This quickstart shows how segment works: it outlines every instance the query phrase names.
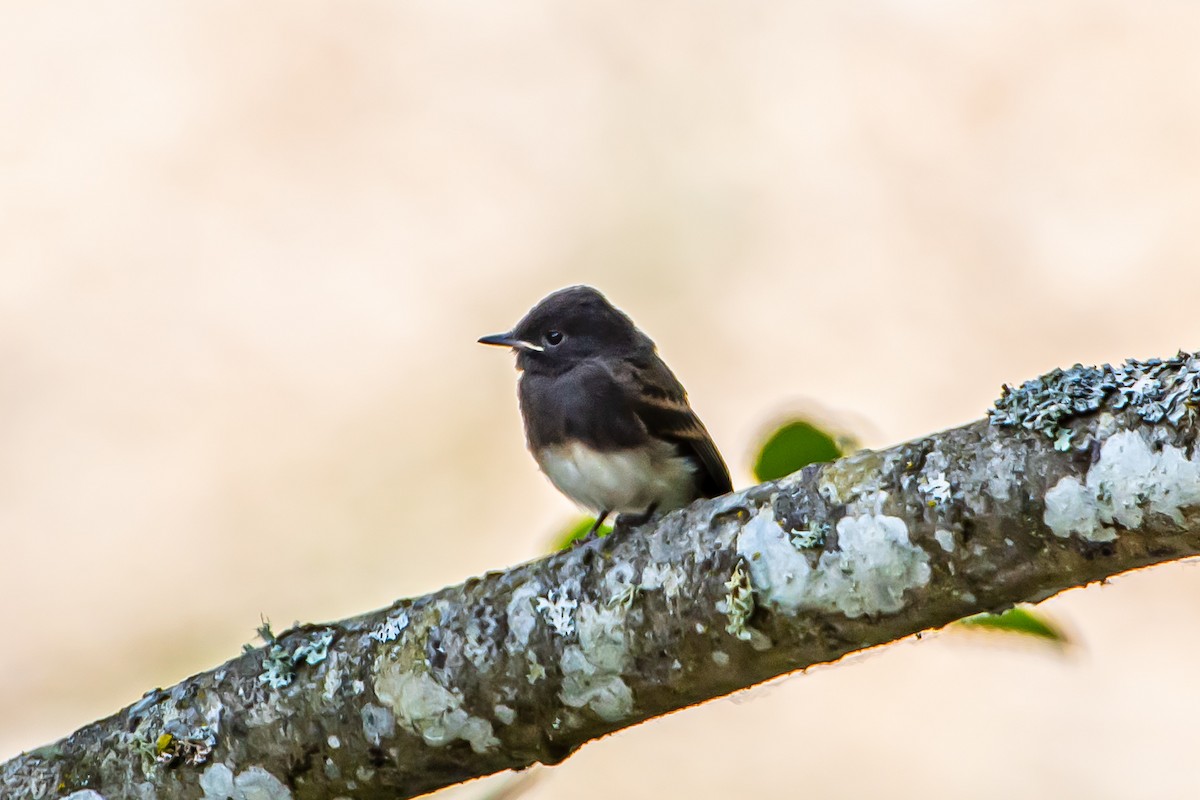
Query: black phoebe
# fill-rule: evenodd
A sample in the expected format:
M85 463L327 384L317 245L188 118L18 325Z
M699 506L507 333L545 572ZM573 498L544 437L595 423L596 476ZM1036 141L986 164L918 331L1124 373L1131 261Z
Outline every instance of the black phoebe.
M600 293L587 285L558 290L538 303L510 332L480 338L479 343L512 347L517 355L520 406L529 448L542 471L565 496L597 514L593 534L610 513L629 513L638 525L656 512L677 509L700 497L715 497L732 491L728 470L704 425L690 407L683 386L657 354L654 343Z

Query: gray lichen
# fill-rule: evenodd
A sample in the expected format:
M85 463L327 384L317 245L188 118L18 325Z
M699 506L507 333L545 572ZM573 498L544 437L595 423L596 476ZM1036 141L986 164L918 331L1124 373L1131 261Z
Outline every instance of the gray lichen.
M1195 353L1182 352L1170 359L1128 360L1117 368L1107 364L1097 367L1088 367L1078 364L1067 370L1055 369L1043 376L1027 381L1017 388L1005 385L989 416L993 425L1018 426L1043 433L1054 441L1057 450L1070 449L1072 433L1062 425L1069 419L1098 410L1112 392L1117 394L1112 407L1117 410L1129 408L1150 424L1165 420L1176 427L1194 412L1200 401L1200 361Z

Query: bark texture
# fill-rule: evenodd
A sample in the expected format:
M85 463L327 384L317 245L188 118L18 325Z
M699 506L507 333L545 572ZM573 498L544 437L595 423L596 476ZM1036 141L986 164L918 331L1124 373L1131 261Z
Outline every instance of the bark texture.
M1046 597L1126 570L1200 553L1200 456L1196 450L1200 363L1183 353L1175 359L1052 373L1002 396L991 418L878 452L868 451L673 513L656 522L348 620L294 628L220 666L142 700L55 743L0 765L0 796L5 798L273 800L296 798L404 798L505 769L558 763L592 739L668 712L977 613Z

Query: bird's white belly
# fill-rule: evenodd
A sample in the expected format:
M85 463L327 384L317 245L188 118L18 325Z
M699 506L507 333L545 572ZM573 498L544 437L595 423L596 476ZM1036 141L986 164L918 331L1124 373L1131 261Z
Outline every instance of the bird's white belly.
M642 513L654 504L661 512L681 507L696 497L694 466L690 460L679 455L674 446L664 442L656 442L652 447L606 452L595 450L577 442L544 448L535 454L540 467L557 489L578 504L595 512Z

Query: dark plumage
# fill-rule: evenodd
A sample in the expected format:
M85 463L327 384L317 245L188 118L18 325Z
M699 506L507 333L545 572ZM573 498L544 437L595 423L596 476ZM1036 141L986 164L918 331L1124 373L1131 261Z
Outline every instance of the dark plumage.
M680 507L699 497L714 497L732 491L728 470L707 430L691 408L681 383L656 353L654 343L594 288L578 286L557 291L541 301L508 333L483 337L479 342L514 347L520 372L519 397L529 449L552 482L573 500L599 514L597 526L610 511L644 514Z

